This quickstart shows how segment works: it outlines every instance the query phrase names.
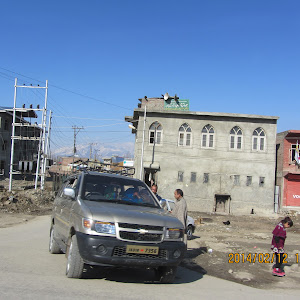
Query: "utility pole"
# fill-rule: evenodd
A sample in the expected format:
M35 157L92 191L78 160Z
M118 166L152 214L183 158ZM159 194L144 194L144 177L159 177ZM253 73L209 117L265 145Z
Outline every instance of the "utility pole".
M92 147L93 145L97 145L97 143L91 143L89 144L90 146L89 161L90 160L92 159Z
M42 121L41 125L42 129L40 132L40 137L38 151L38 155L36 171L35 185L35 189L37 189L38 180L39 176L39 173L41 173L41 189L43 189L44 175L43 170L43 166L45 158L45 147L46 131L46 127L47 109L47 105L48 85L48 80L46 80L45 95L45 105L43 109L42 110L43 112L42 117ZM40 166L40 162L42 156L42 166Z
M13 190L12 189L12 182L13 168L14 150L14 141L13 137L15 136L15 126L13 125L12 128L11 146L11 152L10 169L10 174L9 187L9 191ZM16 106L17 88L17 78L15 78L15 85L14 100L13 117L13 123L14 125L15 124L16 116Z
M47 159L46 155L47 150L46 149L46 132L47 106L48 87L48 80L46 80L45 100L45 106L43 110L43 114L42 131L43 132L42 139L42 155L41 174L41 189L45 188L44 187L45 169Z
M51 125L52 115L52 111L50 110L48 126L48 129L46 133L47 133L47 137L45 145L44 160L42 166L41 186L41 189L44 189L44 185L46 170L48 160L49 162L50 146L50 135Z
M95 162L97 158L97 153L101 150L99 149L95 149L94 152L95 150L94 157Z
M73 173L74 169L74 163L75 155L77 151L76 150L76 137L80 130L85 128L82 127L72 126L72 128L74 131L74 139L73 154L73 159L72 170Z

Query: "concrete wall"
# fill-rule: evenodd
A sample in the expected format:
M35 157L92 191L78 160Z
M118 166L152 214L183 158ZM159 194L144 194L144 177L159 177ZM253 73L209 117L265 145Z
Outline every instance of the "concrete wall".
M253 208L255 213L261 214L274 211L275 160L276 148L276 129L277 117L273 118L233 114L206 114L153 111L148 110L147 114L144 147L144 162L152 162L153 152L153 145L149 144L149 126L157 120L163 127L163 139L161 145L156 145L154 149L154 163L159 164L160 169L155 175L159 190L159 194L164 198L174 199L173 193L176 188L182 188L190 211L200 211L213 212L216 204L215 195L226 195L230 198L230 213L237 214L249 214ZM143 110L140 109L135 148L135 155L136 177L139 178L143 127ZM252 135L254 130L261 126L266 134L266 152L257 152L252 150ZM215 132L214 149L206 149L201 147L201 132L203 127L208 124L213 125ZM189 124L192 129L192 147L187 147L178 146L178 129L185 122ZM239 126L243 132L242 150L233 150L229 149L230 130L235 126ZM178 171L184 171L183 182L178 182ZM240 181L239 185L234 185L234 175L240 175ZM209 183L203 183L204 172L209 174ZM246 186L247 176L252 176L252 182L251 186ZM191 182L191 172L196 172L196 182ZM264 186L259 186L260 176L265 178ZM229 210L228 205L225 210Z

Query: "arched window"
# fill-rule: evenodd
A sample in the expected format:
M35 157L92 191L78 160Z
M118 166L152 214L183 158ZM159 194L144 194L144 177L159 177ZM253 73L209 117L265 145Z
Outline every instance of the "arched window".
M266 139L264 130L260 127L258 128L257 128L253 131L252 140L252 150L257 151L265 151L265 139Z
M242 140L243 136L241 128L237 126L236 126L232 128L230 132L230 149L241 150L242 148Z
M192 131L190 126L186 123L184 123L184 124L180 126L179 130L178 145L181 146L191 146L192 135Z
M149 143L152 144L161 144L162 142L162 125L156 121L157 122L152 123L149 129Z
M214 146L214 128L209 124L207 124L207 125L203 127L202 132L202 147L205 148L213 148Z

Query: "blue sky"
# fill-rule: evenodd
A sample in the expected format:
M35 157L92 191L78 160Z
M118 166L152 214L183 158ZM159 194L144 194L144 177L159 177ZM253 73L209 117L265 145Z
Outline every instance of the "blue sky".
M124 115L132 115L133 109L137 107L138 99L144 96L155 97L168 92L172 95L176 93L183 99L190 99L190 110L195 111L240 113L279 116L278 132L290 129L299 129L299 111L298 107L300 91L300 0L247 0L143 1L116 0L62 1L2 1L0 24L1 39L0 56L0 105L13 106L14 78L18 77L18 84L44 84L47 78L49 82L49 107L53 112L52 148L74 145L72 126L84 127L77 136L77 143L100 142L104 144L134 142L134 138L124 119ZM20 103L43 103L42 91L26 91L22 89L17 98Z

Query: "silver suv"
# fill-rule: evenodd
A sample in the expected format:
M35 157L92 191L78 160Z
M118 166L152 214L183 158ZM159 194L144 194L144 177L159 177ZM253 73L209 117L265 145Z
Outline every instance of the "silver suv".
M163 209L150 189L142 181L122 176L93 172L83 172L76 175L70 176L65 182L55 199L51 220L49 250L51 254L66 253L67 260L66 275L70 278L82 278L87 270L88 265L111 266L124 266L153 268L159 282L169 283L174 280L177 267L183 258L186 247L184 240L184 231L182 223Z

